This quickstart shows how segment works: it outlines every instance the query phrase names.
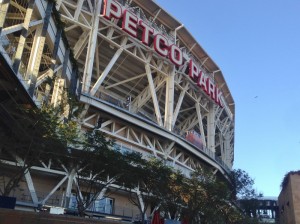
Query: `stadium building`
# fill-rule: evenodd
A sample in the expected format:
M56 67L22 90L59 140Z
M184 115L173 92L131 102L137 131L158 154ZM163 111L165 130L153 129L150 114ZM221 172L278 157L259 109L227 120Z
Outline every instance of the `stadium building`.
M10 110L12 104L34 104L39 106L45 103L59 104L63 97L64 89L71 89L85 106L79 124L84 129L96 128L101 130L123 150L136 151L142 153L145 157L151 155L166 160L169 165L180 170L187 175L197 167L203 165L211 167L218 173L227 178L233 164L234 154L234 130L235 108L234 101L220 69L186 28L155 1L135 0L56 0L56 2L48 0L0 0L0 36L1 68L0 73L1 123L10 126L16 121ZM54 167L50 161L43 161L39 166L35 166L26 174L23 182L14 192L19 208L33 209L40 204L52 206L74 206L73 188L75 187L74 174L65 169ZM132 217L139 213L126 199L126 195L120 193L100 200L96 212ZM47 81L55 77L53 85Z

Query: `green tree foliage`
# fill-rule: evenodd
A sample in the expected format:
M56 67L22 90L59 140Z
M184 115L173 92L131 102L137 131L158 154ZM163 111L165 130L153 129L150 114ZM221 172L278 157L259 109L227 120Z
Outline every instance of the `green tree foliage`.
M228 183L226 183L218 179L211 171L202 169L197 169L191 176L191 178L187 179L188 183L187 188L188 193L187 204L185 214L188 218L190 223L233 223L239 220L240 216L239 212L232 202L231 199L231 192L228 187Z
M254 181L249 175L246 171L240 169L236 169L231 172L232 179L233 185L235 193L238 199L246 199L255 198L258 196L254 188L253 190Z
M15 119L11 119L12 126L2 131L0 136L1 138L0 142L1 154L1 159L12 161L15 165L13 171L9 170L9 166L7 166L7 162L1 162L2 167L0 173L4 180L4 184L0 190L0 193L5 196L9 195L13 189L17 186L24 175L32 166L40 164L40 161L46 160L57 157L63 152L72 134L72 127L68 126L69 127L62 126L56 110L52 108L43 108L39 109L35 108L27 109L22 109L18 108L15 112L17 114ZM68 132L63 130L69 130Z
M257 216L256 210L257 211L259 207L259 200L262 196L262 194L257 193L257 191L253 188L254 182L254 181L249 175L246 171L239 169L232 171L232 179L234 192L237 198L239 204L244 213L248 218L248 219L247 223L251 221L251 217L254 224L256 221L255 219Z
M121 153L117 148L112 140L108 140L102 132L98 130L91 130L93 131L88 131L83 135L85 136L84 141L75 142L76 148L69 148L69 154L65 158L64 162L69 169L74 171L77 185L76 190L78 212L80 216L84 216L84 212L94 203L96 199L101 199L107 191L109 186L112 184L116 184L121 188L125 183L128 183L128 178L131 178L131 174L138 172L139 167L144 161L138 153L133 152ZM85 197L81 195L82 190L86 193Z
M130 186L130 202L134 205L140 210L142 224L144 221L146 212L150 207L154 208L160 205L164 197L165 188L169 185L169 179L172 173L172 169L165 165L163 161L155 158L151 158L148 160L141 159L139 164L135 167L135 171L131 175L130 179L128 179L127 186Z
M162 197L160 207L160 211L161 211L165 214L165 218L178 220L180 217L183 208L184 202L185 204L184 200L187 196L187 178L179 171L174 170L168 177L167 181L168 183L161 189Z

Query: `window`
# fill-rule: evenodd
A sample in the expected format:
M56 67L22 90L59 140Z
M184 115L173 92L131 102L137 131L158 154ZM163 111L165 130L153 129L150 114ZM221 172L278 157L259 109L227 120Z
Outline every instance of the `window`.
M77 209L77 203L76 194L74 193L72 193L70 199L69 204L69 208L72 209Z
M108 214L112 214L113 212L113 199L111 198L104 198L96 200L95 201L93 205L92 211Z

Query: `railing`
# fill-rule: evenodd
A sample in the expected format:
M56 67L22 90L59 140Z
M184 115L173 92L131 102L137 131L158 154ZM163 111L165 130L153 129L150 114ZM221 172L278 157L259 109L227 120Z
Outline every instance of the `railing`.
M92 213L96 216L100 216L110 215L122 217L126 217L127 219L134 220L138 219L138 218L140 214L139 210L132 205L132 207L123 207L123 206L103 204L102 207L91 206L91 208L86 210L86 212L88 212ZM27 190L21 190L23 191L13 192L11 196L16 197L17 201L17 205L25 205L30 206L30 205L37 208L38 205L34 205L31 198L31 192ZM55 193L41 206L44 207L59 207L63 208L64 197L63 193ZM50 193L48 192L40 192L38 191L33 193L38 196L38 201L40 202ZM75 208L72 209L68 208L64 208L73 214L77 214L77 209Z
M126 111L130 112L130 103L112 96L104 93L103 92L96 95L97 100L104 101L107 103L111 104L120 108ZM218 163L218 164L228 172L229 172L230 174L231 170L224 162L221 158L215 155L215 153L206 147L203 146L200 150L200 147L198 150L202 152ZM148 120L149 121L153 122L153 124L157 124L156 120L154 115L150 114L145 111L141 109L137 112L136 116L137 115ZM188 142L195 146L197 148L199 147L195 144L191 142L186 139L186 134L181 131L178 127L174 126L171 132L175 134L183 140ZM84 94L88 95L90 94L86 93Z

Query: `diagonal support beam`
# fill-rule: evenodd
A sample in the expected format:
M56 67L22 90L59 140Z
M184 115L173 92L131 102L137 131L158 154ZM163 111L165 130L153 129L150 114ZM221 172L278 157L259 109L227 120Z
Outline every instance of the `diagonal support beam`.
M38 200L34 185L30 174L30 171L27 169L25 172L25 176L24 174L26 181L31 197L33 202L36 206L38 204ZM24 161L18 156L16 154L15 156L18 163L19 164L24 167L25 165Z
M206 143L205 134L203 126L202 117L201 112L200 105L201 104L197 103L195 105L198 118L199 127L202 140L204 146L205 148L207 144Z
M158 102L155 88L151 71L150 66L151 65L147 64L146 63L145 68L147 75L149 86L153 102L156 116L158 124L161 126L163 125L162 123L162 119L160 111L159 104Z
M103 82L105 78L106 78L108 74L111 70L113 66L116 62L120 56L124 49L123 46L125 46L126 42L127 42L127 38L125 37L122 42L121 46L122 47L118 49L114 55L111 60L106 67L94 85L91 90L90 93L91 96L94 96L97 91Z
M183 90L181 92L177 102L173 117L172 127L174 127L175 124L180 111L181 106L186 92L189 86L189 84L187 83Z
M41 204L45 204L45 203L57 190L66 180L68 177L69 176L65 176L51 191L49 193L41 202Z
M74 20L78 20L80 12L81 12L82 7L84 0L79 0L77 4L76 10L74 16Z
M90 92L90 93L93 97L103 82L105 78L106 78L108 74L111 70L113 66L116 62L123 51L123 48L121 48L117 50L113 57L104 70L92 88Z
M116 83L105 87L105 89L109 89L116 86L126 83L132 81L136 79L142 78L142 77L146 76L146 73L142 73L144 74L138 75L137 76L121 81Z

